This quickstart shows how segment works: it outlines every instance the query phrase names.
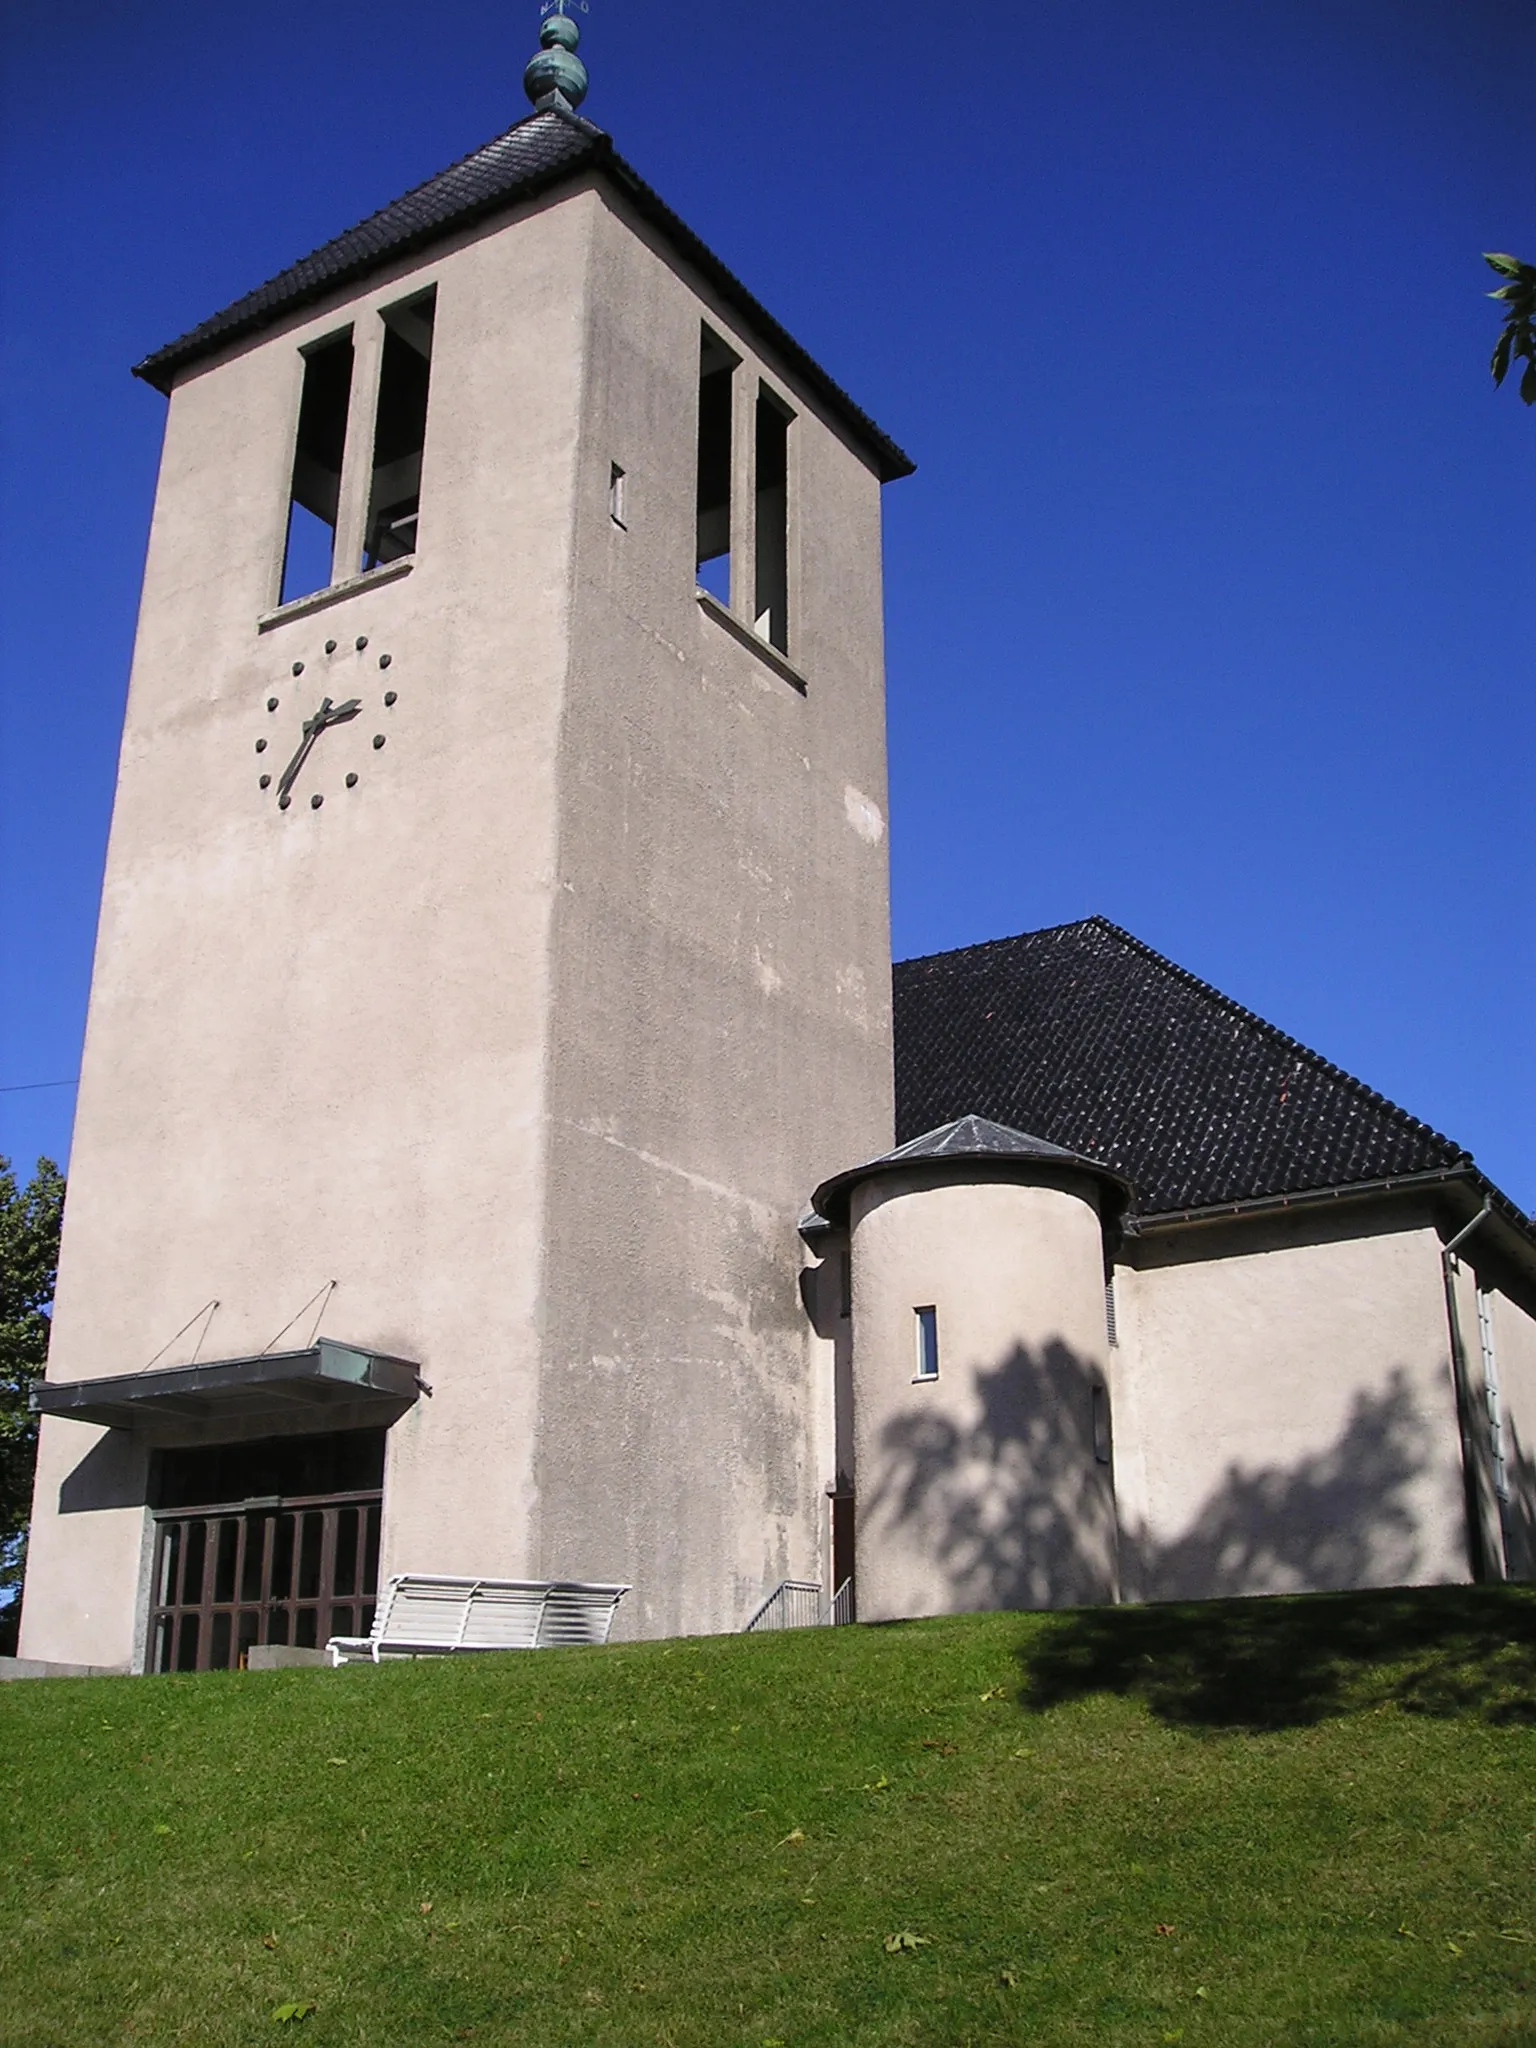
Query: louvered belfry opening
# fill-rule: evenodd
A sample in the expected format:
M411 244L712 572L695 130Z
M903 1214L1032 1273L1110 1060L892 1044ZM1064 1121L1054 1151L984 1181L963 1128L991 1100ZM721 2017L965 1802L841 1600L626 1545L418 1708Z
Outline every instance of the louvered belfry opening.
M377 1595L385 1432L377 1430L162 1452L157 1461L155 1550L148 1668L156 1672L240 1669L252 1647L271 1644L318 1649L333 1635L364 1636L372 1626Z

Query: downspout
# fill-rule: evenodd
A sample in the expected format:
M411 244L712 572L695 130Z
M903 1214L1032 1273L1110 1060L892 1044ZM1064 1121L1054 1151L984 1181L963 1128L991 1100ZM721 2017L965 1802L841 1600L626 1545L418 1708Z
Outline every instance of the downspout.
M1480 1212L1442 1248L1441 1259L1451 1353L1453 1380L1462 1455L1463 1485L1469 1567L1473 1583L1483 1583L1494 1576L1486 1548L1474 1426L1474 1415L1455 1287L1455 1255L1461 1245L1483 1224L1491 1213L1492 1197L1486 1195Z

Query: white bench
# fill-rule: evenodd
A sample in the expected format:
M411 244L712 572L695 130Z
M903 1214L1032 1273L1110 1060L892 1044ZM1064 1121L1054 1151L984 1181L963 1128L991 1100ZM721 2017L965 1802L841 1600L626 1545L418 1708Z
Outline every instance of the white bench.
M607 1641L614 1612L629 1587L568 1582L528 1582L407 1575L390 1578L380 1598L371 1634L365 1638L332 1637L325 1650L332 1666L354 1661L378 1661L387 1657L413 1657L603 1644Z

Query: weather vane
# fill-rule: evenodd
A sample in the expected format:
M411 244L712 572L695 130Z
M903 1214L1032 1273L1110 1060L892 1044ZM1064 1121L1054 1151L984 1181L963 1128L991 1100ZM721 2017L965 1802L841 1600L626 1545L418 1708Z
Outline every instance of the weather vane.
M541 19L554 14L566 15L572 6L582 13L590 12L589 0L544 0L541 9Z

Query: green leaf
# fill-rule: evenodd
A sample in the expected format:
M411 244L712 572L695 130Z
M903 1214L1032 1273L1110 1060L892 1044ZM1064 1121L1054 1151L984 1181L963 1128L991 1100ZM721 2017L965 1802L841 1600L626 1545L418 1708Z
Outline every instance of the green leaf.
M289 2001L274 2008L271 2016L275 2022L287 2024L300 2023L318 2010L316 2002L312 2000Z
M1531 361L1523 374L1519 390L1523 402L1528 405L1536 404L1536 361Z
M1510 365L1514 336L1513 329L1506 329L1500 336L1494 348L1490 364L1492 379L1496 386L1502 385Z
M1520 261L1507 253L1495 252L1484 252L1484 262L1497 273L1508 278L1517 278L1523 266Z

